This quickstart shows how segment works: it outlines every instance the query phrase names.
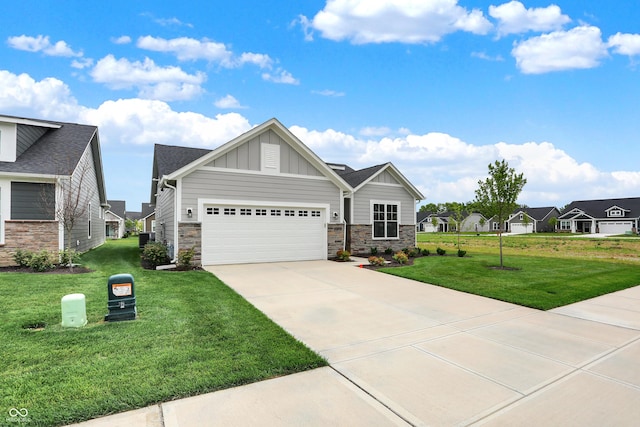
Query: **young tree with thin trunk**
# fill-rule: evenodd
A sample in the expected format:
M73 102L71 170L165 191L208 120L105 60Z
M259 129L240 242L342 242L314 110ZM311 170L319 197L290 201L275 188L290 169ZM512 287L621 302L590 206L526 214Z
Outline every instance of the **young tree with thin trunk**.
M494 220L499 224L500 268L504 268L503 259L503 251L502 236L504 224L509 215L517 206L516 202L518 197L527 181L524 177L522 173L517 174L515 169L509 167L508 163L504 159L501 161L497 161L493 164L488 164L489 176L484 180L478 180L479 187L475 192L476 196L474 202L484 216L488 218L494 217Z

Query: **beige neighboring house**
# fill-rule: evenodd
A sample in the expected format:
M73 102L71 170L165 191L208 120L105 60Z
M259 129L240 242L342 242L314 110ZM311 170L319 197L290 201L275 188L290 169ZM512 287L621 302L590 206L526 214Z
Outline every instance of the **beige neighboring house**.
M105 214L106 237L110 239L119 239L123 237L125 233L126 209L126 205L125 201L115 200L108 200L109 207Z

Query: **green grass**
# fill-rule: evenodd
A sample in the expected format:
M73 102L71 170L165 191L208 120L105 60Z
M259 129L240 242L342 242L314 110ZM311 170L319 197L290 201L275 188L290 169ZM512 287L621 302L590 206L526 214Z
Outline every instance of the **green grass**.
M505 265L515 270L502 270L490 268L499 264L496 255L473 254L463 258L455 256L433 256L416 258L412 266L380 269L383 272L427 283L538 309L547 310L638 285L640 285L640 270L637 265L615 262L512 255L505 260Z
M149 271L139 268L139 255L136 239L125 239L108 243L84 255L81 262L95 271L91 273L70 275L14 273L0 273L0 391L0 425L10 408L26 408L29 412L29 425L59 425L146 406L155 403L217 390L326 365L326 361L296 340L211 274L204 271L176 272ZM105 323L103 319L107 311L107 278L116 273L131 273L134 277L139 317L133 321ZM88 325L79 329L62 327L60 300L63 295L79 292L86 295ZM41 322L47 325L42 331L27 330L25 326Z

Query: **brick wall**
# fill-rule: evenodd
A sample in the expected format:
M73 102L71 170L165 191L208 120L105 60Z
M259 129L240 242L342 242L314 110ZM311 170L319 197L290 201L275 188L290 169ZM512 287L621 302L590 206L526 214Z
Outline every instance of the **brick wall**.
M15 265L13 257L17 249L27 250L35 252L43 250L54 251L59 251L59 230L57 221L47 221L7 220L5 223L5 244L0 246L0 266L10 266Z
M399 225L399 239L382 240L378 239L374 240L372 237L372 225L351 225L351 254L357 254L366 255L370 253L372 247L378 248L378 253L382 253L387 248L391 247L395 252L404 248L413 247L416 245L416 236L415 225Z
M344 245L344 224L328 224L327 227L328 259L334 258L338 250L342 250Z
M195 249L195 254L192 260L192 265L201 265L202 260L201 245L202 240L201 223L187 222L182 222L178 224L179 244L175 254L177 259L178 250L183 249L187 250L193 248Z

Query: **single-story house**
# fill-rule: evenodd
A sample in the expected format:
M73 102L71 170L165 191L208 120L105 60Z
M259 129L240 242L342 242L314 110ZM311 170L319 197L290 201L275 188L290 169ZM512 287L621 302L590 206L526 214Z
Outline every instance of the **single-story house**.
M106 210L105 215L106 237L112 239L118 239L123 237L125 233L126 209L126 202L119 200L108 200L109 208Z
M445 212L433 213L417 212L417 225L418 231L431 232L441 232L456 231L456 216L455 212L449 211L443 211ZM469 213L465 211L462 214L461 232L478 232L489 231L490 223L483 215L477 212L473 212Z
M596 200L574 201L569 204L558 217L558 230L567 232L580 233L623 234L637 233L640 220L640 197L632 198L608 199Z
M519 208L514 211L506 222L506 230L512 234L519 234L543 232L553 232L554 229L552 217L557 219L560 214L559 210L554 207L548 207L530 208Z
M430 226L431 225L430 218L431 212L419 211L417 212L416 213L416 231L419 232L426 232L425 227Z
M353 253L368 253L372 247L399 249L416 245L416 203L424 197L390 162L360 170L355 170L343 164L327 164L276 119L271 119L213 150L160 145L155 145L150 203L156 207L156 240L167 243L171 257L176 257L179 250L195 248L194 261L204 264L222 264L327 259L346 248Z
M56 251L66 248L69 241L73 249L83 252L105 242L105 213L107 202L101 156L98 130L96 126L0 115L0 266L15 265L13 257L18 249L37 251L43 250ZM63 218L76 220L69 236L65 231Z

